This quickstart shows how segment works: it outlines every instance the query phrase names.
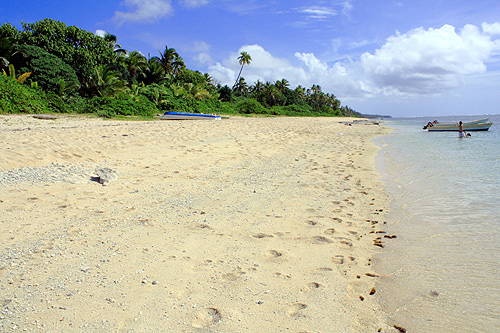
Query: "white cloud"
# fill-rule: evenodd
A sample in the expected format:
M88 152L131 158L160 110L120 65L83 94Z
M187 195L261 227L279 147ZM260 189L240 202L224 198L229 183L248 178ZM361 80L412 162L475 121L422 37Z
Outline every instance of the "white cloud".
M106 33L106 31L99 29L95 31L95 35L99 36L104 38L104 37Z
M372 87L385 94L438 94L462 84L464 75L482 73L486 71L485 61L489 59L498 47L487 35L481 34L478 28L472 25L467 25L457 34L455 28L449 25L445 25L439 29L428 29L418 28L407 33L389 37L386 44L372 54L366 53L361 56L360 65L364 71L365 81L370 82Z
M336 62L331 66L315 57L313 53L302 53L296 52L295 57L304 65L306 80L301 84L304 86L309 86L313 84L316 84L322 87L323 91L344 96L348 95L353 96L362 96L369 93L365 88L365 84L359 80L354 70L354 68L350 63Z
M298 11L304 14L309 18L316 19L325 19L329 17L335 16L337 15L337 11L331 8L326 7L322 7L315 6L311 7L298 9L300 10Z
M368 40L364 39L366 40L354 41L352 41L347 44L348 49L353 50L351 49L356 49L365 47L371 45L373 45L377 42L374 40Z
M320 73L325 72L328 70L328 66L326 63L322 62L314 56L315 55L311 53L305 54L307 53L301 53L297 52L293 55L305 64L306 68L309 69L309 72L316 72Z
M203 41L194 41L190 44L187 44L183 46L183 50L185 51L192 52L208 52L210 49L210 45L207 43Z
M292 84L298 84L308 79L304 69L292 66L287 59L279 58L273 56L261 46L257 45L245 45L236 52L232 53L222 63L217 63L209 67L209 72L211 76L220 81L224 85L226 84L230 86L233 84L241 67L237 59L242 51L249 53L252 59L250 65L245 65L242 74L248 84L253 84L256 80L273 82L280 79L285 78Z
M492 24L484 23L482 23L482 28L484 32L489 34L492 35L500 35L500 23L496 22Z
M293 88L299 84L307 88L314 84L320 85L324 91L335 94L342 100L386 95L400 97L443 94L463 85L466 79L487 73L487 64L493 61L500 51L500 39L492 40L490 35L484 34L476 26L467 25L458 31L449 24L437 29L415 29L403 34L398 33L394 36L389 37L384 45L373 53L365 53L356 61L340 61L328 63L319 59L312 53L295 52L295 57L299 64L293 64L286 59L275 57L260 45L247 45L240 48L237 52L231 53L227 59L209 67L209 73L223 84L232 85L240 68L237 58L242 51L248 52L252 58L251 64L244 67L242 75L250 86L257 80L273 82L285 77Z
M232 86L241 66L239 64L237 59L240 53L244 51L250 54L252 61L250 65L245 65L242 75L250 86L258 80L262 82L274 82L283 78L288 80L292 88L301 85L305 87L309 87L313 84L317 84L321 86L323 91L338 94L350 94L359 96L363 94L363 88L361 82L357 82L353 76L348 75L347 70L341 63L336 63L330 67L325 63L319 60L311 53L295 53L295 56L301 65L297 66L292 65L287 59L279 58L273 56L261 46L257 45L247 45L240 48L237 52L233 53L221 63L217 63L209 67L209 74L224 85Z
M218 81L220 81L222 85L225 85L232 86L232 85L236 79L237 75L237 71L233 69L228 68L222 65L221 63L217 62L216 64L212 65L209 66L208 72L212 77ZM252 84L248 81L247 82L248 84Z
M194 8L197 7L201 7L206 5L211 2L209 1L211 0L181 0L180 3L185 6L188 7Z
M214 62L211 56L207 53L201 52L203 53L200 53L193 58L196 62L202 65L208 65Z
M350 13L353 8L353 5L352 5L350 0L349 0L342 3L341 2L342 8L342 14L346 16L350 16Z
M116 11L113 20L120 24L127 22L134 22L147 23L154 22L172 13L173 9L170 0L124 0L123 4L128 7L132 7L136 10L129 12Z
M209 65L213 63L213 59L209 54L211 47L207 42L197 40L192 42L188 44L184 44L181 49L182 53L187 53L191 54L191 58L196 61L200 65Z

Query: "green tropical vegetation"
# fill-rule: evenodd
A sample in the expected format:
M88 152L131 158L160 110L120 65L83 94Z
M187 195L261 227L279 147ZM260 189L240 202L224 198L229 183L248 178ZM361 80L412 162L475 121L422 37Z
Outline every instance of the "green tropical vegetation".
M197 113L282 115L291 116L359 116L361 115L347 106L341 106L341 102L332 94L326 93L317 84L307 88L300 86L291 88L288 80L284 78L275 82L261 82L260 80L249 86L241 74L245 65L250 66L253 58L245 51L237 58L241 67L233 87L223 86L207 74L187 69L183 59L174 48L166 46L164 50L158 50L156 56L145 56L137 51L128 51L117 43L117 37L108 33L103 37L52 19L45 19L34 23L22 23L22 31L18 30L9 23L3 23L0 27L0 113L82 113L95 114L102 117L129 116L152 117L157 114L172 111Z

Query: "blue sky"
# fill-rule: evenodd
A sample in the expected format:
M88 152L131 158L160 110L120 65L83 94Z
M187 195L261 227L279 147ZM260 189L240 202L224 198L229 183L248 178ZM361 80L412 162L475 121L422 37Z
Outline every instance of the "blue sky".
M242 75L250 85L257 80L274 81L286 78L294 89L298 84L307 88L318 83L325 92L333 93L343 103L362 113L389 114L395 116L418 116L476 114L498 114L500 103L500 2L487 0L467 1L439 0L363 1L357 0L331 1L313 0L309 1L197 0L136 0L80 1L68 0L36 1L0 0L0 21L10 23L20 29L20 22L32 23L49 17L95 33L108 32L116 35L123 48L153 56L166 47L175 48L184 59L188 68L209 74L222 84L232 85L240 68L237 58L243 50L252 56L252 63L244 68Z

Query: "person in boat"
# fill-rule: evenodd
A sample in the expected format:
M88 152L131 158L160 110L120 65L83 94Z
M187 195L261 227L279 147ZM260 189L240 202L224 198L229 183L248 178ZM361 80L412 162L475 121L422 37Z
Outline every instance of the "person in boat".
M424 126L423 127L424 130L428 128L433 126L434 125L430 122L428 122L428 124Z

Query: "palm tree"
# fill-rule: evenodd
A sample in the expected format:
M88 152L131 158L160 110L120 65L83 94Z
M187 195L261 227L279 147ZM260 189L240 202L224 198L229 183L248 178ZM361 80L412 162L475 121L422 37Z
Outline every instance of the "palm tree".
M141 73L140 77L140 81L144 83L145 85L149 85L154 83L158 84L162 84L168 79L163 68L158 61L156 57L147 59L146 64Z
M287 79L283 78L282 80L277 80L275 84L278 89L279 89L281 93L285 93L286 89L290 86L289 81Z
M179 55L174 48L170 48L169 49L167 45L164 52L157 51L160 53L160 57L154 57L160 64L164 70L166 75L175 75L181 70L186 67L183 59Z
M98 65L93 71L89 81L89 90L91 90L93 94L102 97L115 97L121 93L125 92L126 85L125 81L121 79L119 75L114 71L102 65Z
M13 46L12 41L9 37L0 36L0 69L8 68L8 67L10 63L8 59L9 59L12 54L12 50Z
M147 67L148 63L147 59L140 52L136 51L132 51L125 57L124 61L128 70L130 74L130 81L135 84L135 77L143 72L143 68L144 69Z
M249 88L251 93L259 94L263 89L264 88L264 84L259 80L257 80L254 85Z
M103 38L107 43L109 47L113 50L113 52L119 56L121 55L125 55L127 52L126 50L122 48L120 44L117 44L117 38L116 36L106 32Z
M265 102L271 107L277 104L277 100L279 96L280 93L276 86L270 82L266 82L264 86L264 94Z
M306 97L306 89L300 85L295 88L296 95L298 99L299 102L305 101Z
M243 67L246 63L248 65L250 64L252 60L250 55L247 52L243 51L244 52L241 52L239 57L238 58L239 63L241 66L240 70L232 89L238 84L241 74Z
M210 85L213 84L214 80L213 77L211 77L208 73L204 73L203 75L205 80L206 85Z
M193 99L202 100L206 98L210 98L211 97L209 92L201 85L195 85L192 83L186 83L184 87L184 91L187 92L185 96L189 99Z
M241 77L238 82L233 88L233 91L237 92L245 96L248 91L248 85L243 77Z

